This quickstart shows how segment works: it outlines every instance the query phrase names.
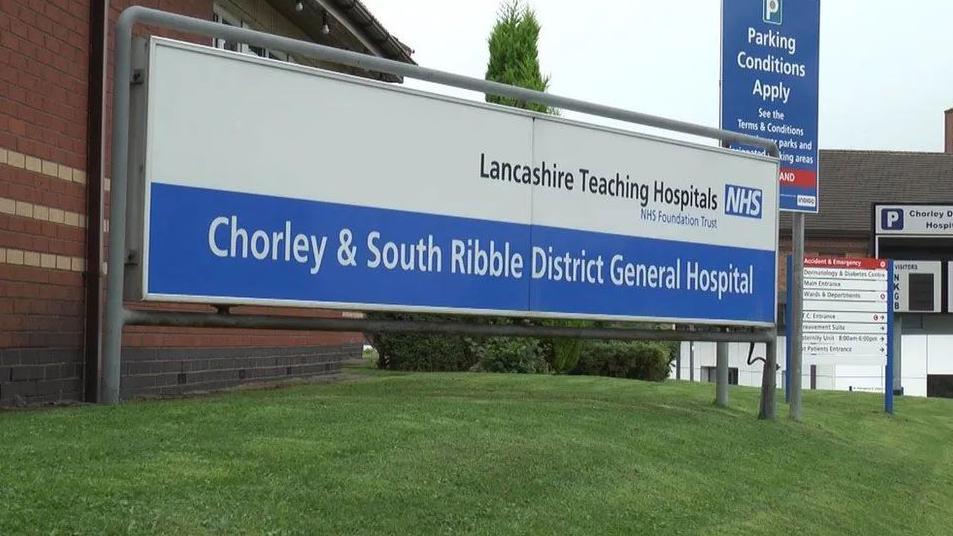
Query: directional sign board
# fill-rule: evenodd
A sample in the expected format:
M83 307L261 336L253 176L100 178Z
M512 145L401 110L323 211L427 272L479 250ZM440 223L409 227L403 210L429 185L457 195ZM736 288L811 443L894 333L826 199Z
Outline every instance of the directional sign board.
M151 39L145 85L146 114L141 273L137 276L138 296L148 300L547 317L644 320L772 327L776 315L777 159L647 136L499 106L450 98L292 64L156 38Z
M893 267L891 261L876 259L805 257L803 318L788 321L787 336L790 342L792 322L802 321L803 331L802 349L806 362L833 365L835 372L835 386L840 389L884 391L886 412L893 413L893 394L891 389L884 389L885 379L893 376L892 328L893 324L891 285ZM788 299L790 304L792 288L789 278Z
M844 359L869 358L886 359L888 350L887 333L889 326L890 297L887 278L887 261L876 259L850 259L812 257L804 259L804 355L819 358Z
M803 352L806 357L824 360L852 360L874 358L884 363L889 350L888 333L890 325L889 311L891 302L888 284L888 262L884 260L810 257L805 259L803 333Z

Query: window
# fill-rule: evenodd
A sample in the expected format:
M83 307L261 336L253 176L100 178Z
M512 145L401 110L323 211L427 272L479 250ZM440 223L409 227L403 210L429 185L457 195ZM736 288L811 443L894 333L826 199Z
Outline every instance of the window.
M241 43L219 39L214 39L214 47L226 50L282 61L287 61L294 62L287 53L281 51L273 50ZM249 29L257 29L252 24L229 12L216 3L213 7L213 21L219 23L231 26Z
M241 27L241 23L238 19L222 9L221 7L216 4L213 10L213 21L219 23L231 26ZM214 41L214 47L217 48L233 51L239 51L240 47L239 43L224 40L216 38Z
M715 367L706 366L701 368L701 382L716 383L717 381L717 368ZM738 385L739 377L739 369L735 367L729 367L728 372L728 385Z
M953 375L931 375L933 374L927 376L927 396L932 397L953 398Z
M242 45L242 49L241 52L246 53L253 54L260 57L268 57L268 52L265 48L248 45ZM247 22L242 20L241 28L251 29L255 29Z

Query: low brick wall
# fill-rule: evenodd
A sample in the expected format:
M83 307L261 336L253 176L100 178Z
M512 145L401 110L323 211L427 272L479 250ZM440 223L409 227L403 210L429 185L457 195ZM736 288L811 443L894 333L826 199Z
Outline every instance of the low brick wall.
M81 400L83 391L83 354L80 348L14 348L0 350L0 405L13 405L16 400L21 399L28 403L38 403Z
M253 382L273 382L290 379L334 374L340 371L342 362L361 357L362 344L353 343L331 346L262 348L258 347L214 348L124 348L123 353L121 395L123 399L152 396L173 396L199 391L214 391ZM0 349L0 406L12 406L19 400L32 404L56 402L73 402L82 400L83 384L83 357L81 349L20 348L16 349Z
M253 382L270 382L296 378L335 374L339 372L343 362L361 356L362 344L347 344L334 346L269 348L198 348L160 349L138 348L126 349L123 353L121 397L125 399L147 396L166 396L184 394L189 392L218 390Z

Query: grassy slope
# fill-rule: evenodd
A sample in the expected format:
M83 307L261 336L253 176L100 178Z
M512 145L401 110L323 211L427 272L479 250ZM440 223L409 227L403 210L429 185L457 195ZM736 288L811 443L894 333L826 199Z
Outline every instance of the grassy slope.
M711 406L712 387L674 383L656 384L597 378L460 374L370 374L357 382L238 393L199 399L0 414L0 533L261 533L574 533L578 534L685 533L725 534L780 533L790 528L812 534L889 533L949 534L953 512L953 402L899 399L895 419L882 415L879 396L808 392L805 397L805 423L756 421L756 390L733 389L730 411Z

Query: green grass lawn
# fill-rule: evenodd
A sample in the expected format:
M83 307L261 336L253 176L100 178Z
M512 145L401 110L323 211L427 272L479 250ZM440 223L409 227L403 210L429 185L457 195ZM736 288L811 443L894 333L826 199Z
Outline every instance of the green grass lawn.
M896 418L883 415L878 395L806 392L804 423L757 421L757 390L733 389L731 410L712 407L713 387L672 382L656 384L606 378L469 374L398 374L363 370L355 381L233 393L195 399L0 413L0 534L40 533L47 534L375 534L477 533L482 534L951 534L953 530L953 401L898 399Z

